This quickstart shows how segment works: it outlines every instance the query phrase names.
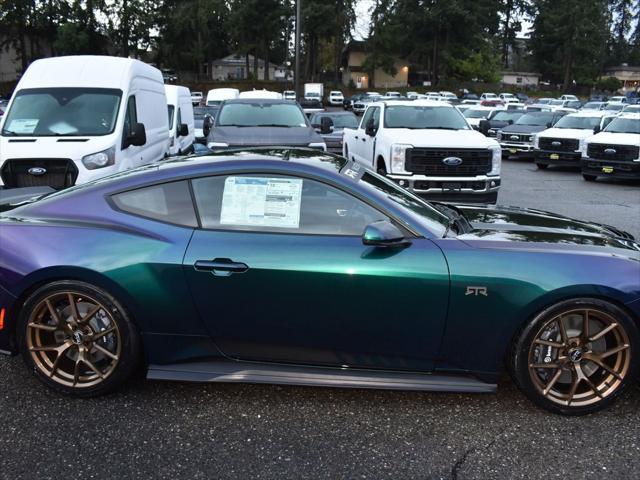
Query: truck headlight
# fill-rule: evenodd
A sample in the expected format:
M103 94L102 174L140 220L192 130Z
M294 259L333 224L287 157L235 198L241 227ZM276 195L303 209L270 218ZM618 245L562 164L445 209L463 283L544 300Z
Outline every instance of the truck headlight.
M581 154L582 157L587 157L587 153L588 143L587 145L586 139L580 139L579 142L579 150Z
M394 144L391 146L390 159L390 163L391 173L396 174L411 174L405 169L406 163L406 150L412 148L412 145L402 144Z
M115 164L115 147L111 147L105 150L87 155L82 158L82 162L87 169L92 170L106 167Z
M486 175L491 176L496 176L500 175L501 170L502 152L500 145L496 145L489 147L492 154L492 166L491 171Z
M532 137L532 142L534 150L539 148L539 139L538 135L535 135L535 133Z
M320 150L325 151L327 150L326 143L322 142L311 142L307 147Z

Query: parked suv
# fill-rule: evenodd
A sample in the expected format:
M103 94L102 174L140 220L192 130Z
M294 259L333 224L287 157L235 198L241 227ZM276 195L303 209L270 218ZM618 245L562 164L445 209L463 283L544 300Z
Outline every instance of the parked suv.
M585 145L586 157L581 160L582 173L585 180L593 181L602 176L623 179L640 179L640 113L623 113L616 117L605 127L603 131L587 139Z
M425 100L404 101L395 100L373 103L369 105L357 129L344 129L343 155L347 158L375 168L379 173L386 175L400 185L423 197L445 201L496 203L500 183L501 151L497 142L472 129L457 108L446 102Z
M321 112L312 114L310 118L310 122L312 126L322 137L326 145L329 152L341 155L343 150L343 133L345 128L354 129L358 127L359 120L357 116L351 112L337 111Z
M257 146L301 146L314 148L325 151L327 146L317 132L312 128L300 106L295 101L272 99L238 99L225 101L221 106L207 140L207 146L214 151L240 147Z
M479 131L489 137L495 138L499 130L507 126L512 124L525 114L525 110L512 109L514 110L492 110L486 120L479 122Z
M536 112L526 113L511 125L507 126L497 132L497 140L501 143L503 158L522 158L533 159L533 134L552 127L566 112L559 111L557 112Z
M562 118L551 128L534 135L533 144L536 164L539 169L545 169L550 165L580 167L580 162L586 139L597 133L602 129L607 118L602 111L586 111L567 115Z

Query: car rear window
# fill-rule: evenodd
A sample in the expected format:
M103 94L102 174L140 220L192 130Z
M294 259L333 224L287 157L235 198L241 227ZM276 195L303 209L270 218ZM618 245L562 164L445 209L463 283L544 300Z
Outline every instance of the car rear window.
M120 193L112 196L112 201L119 210L139 216L168 223L190 227L197 227L198 223L187 181L179 181L151 186Z

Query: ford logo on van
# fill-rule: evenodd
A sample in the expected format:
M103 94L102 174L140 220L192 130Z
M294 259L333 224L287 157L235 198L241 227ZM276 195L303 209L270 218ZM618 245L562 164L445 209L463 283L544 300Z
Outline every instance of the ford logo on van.
M41 167L33 167L27 170L30 175L36 176L40 176L44 175L47 171L45 168Z
M604 149L604 153L608 155L612 155L617 153L616 149L612 148L606 148L608 149Z
M445 165L452 166L457 166L463 163L462 159L458 157L447 157L442 160L442 161Z
M563 144L559 141L554 141L550 143L552 144L551 145L555 147L558 147L562 145Z

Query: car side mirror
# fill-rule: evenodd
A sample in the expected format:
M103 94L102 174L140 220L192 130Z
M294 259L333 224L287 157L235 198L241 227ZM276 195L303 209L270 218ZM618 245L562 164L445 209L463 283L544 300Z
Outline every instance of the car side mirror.
M507 122L508 125L513 125L514 123L515 122L511 119L510 118Z
M403 248L408 246L412 243L405 238L403 233L392 223L387 220L381 220L372 223L366 226L362 238L363 245L386 248Z
M479 131L485 135L487 135L490 127L490 123L488 120L484 119L479 121Z
M375 136L376 132L375 126L373 118L370 118L368 122L367 123L365 130L366 135L371 136Z
M208 137L210 131L213 124L213 119L209 116L208 116L204 118L203 125L203 135L204 137Z
M546 125L547 128L551 128L553 125L553 123L552 122L548 122Z
M323 117L321 118L320 129L320 133L325 135L331 133L333 130L333 124L334 126L332 119L329 117Z
M129 146L142 146L146 144L146 133L144 125L141 123L135 123L132 128L130 133L126 137L123 148L127 148Z
M600 132L601 130L600 125L595 125L597 126L594 126L593 130L594 134L596 134Z
M189 135L189 132L188 125L183 123L179 125L178 132L178 136L181 137L185 137Z

